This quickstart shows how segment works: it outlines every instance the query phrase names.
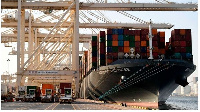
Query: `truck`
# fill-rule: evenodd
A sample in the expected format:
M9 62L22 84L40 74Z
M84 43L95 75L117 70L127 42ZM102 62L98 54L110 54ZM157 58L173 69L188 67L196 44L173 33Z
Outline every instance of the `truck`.
M13 102L14 100L14 95L10 92L8 92L8 86L4 84L1 84L1 100L3 100L5 102Z
M25 101L40 101L41 97L40 96L41 92L40 91L40 87L34 86L27 86L27 94L25 96Z
M24 99L27 87L25 86L19 86L18 89L18 94L15 98L16 101L20 101L18 100L24 101Z
M6 101L7 100L6 95L7 97L7 86L3 84L1 84L1 100Z
M44 102L54 102L54 88L53 84L42 84L42 93L41 100L42 104Z
M71 83L60 83L60 104L64 102L72 103L73 99L72 98L72 90Z

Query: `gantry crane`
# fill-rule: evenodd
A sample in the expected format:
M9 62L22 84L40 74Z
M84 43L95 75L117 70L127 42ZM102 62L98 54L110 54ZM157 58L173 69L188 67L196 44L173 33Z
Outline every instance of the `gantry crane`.
M118 0L114 3L110 3L106 0L96 0L96 2L88 0L85 3L78 0L56 0L56 2L53 2L50 0L3 0L1 2L1 8L8 11L7 15L3 15L2 28L9 28L2 33L2 42L7 43L11 41L13 42L17 42L17 85L21 85L21 79L25 77L29 77L29 81L33 81L41 83L45 83L57 80L58 82L67 81L73 81L75 85L76 93L78 92L79 86L79 46L79 42L86 42L90 41L92 35L98 35L96 34L79 34L79 28L90 28L93 32L97 32L102 28L126 28L141 29L149 27L149 22L143 20L124 11L197 11L198 9L197 4L179 4L165 0L154 0L158 3L140 3L132 2L129 0L126 2ZM106 17L104 15L101 10L115 11L134 20L139 23L119 23L113 22ZM55 70L55 66L63 63L67 63L67 60L71 65L70 70ZM174 26L170 24L159 24L153 23L151 27L158 29L168 29ZM34 20L35 17L34 13L45 13ZM12 17L8 16L15 12L17 20ZM28 42L28 51L25 51L25 42ZM28 60L24 60L24 55L26 52L28 55ZM71 63L71 59L66 59L67 57L71 57L72 53L72 65ZM40 31L41 29L46 31L48 33L43 33ZM25 10L29 10L27 9L31 10L26 14ZM95 18L102 22L97 22L94 18ZM79 24L79 18L83 22ZM25 32L25 28L29 29ZM93 11L90 10L95 10L95 14ZM42 19L46 18L46 20ZM65 62L61 61L65 60Z

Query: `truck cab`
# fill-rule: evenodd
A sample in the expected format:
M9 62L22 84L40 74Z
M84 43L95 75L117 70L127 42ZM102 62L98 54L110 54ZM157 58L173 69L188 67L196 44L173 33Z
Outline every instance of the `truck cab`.
M53 92L54 86L51 84L42 84L42 91L41 102L54 102L54 90Z
M61 94L60 99L60 103L65 102L72 103L72 88L64 88L64 94Z
M24 101L25 94L26 90L26 87L24 86L22 86L18 88L18 95L15 97L16 101L20 101L18 100Z

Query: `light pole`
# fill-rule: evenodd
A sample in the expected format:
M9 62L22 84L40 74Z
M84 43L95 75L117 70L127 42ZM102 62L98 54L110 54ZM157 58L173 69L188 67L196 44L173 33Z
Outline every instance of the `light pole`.
M7 60L8 64L8 75L9 73L9 63L10 59Z

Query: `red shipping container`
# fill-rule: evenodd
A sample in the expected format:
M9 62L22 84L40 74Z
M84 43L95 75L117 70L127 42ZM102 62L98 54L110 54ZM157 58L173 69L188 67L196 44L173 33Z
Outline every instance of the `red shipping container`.
M135 51L136 53L140 53L140 47L135 47Z
M186 36L184 35L182 36L180 36L180 40L183 41L187 40L186 39Z
M160 37L160 42L165 42L165 37Z
M147 53L141 53L139 54L143 57L141 58L146 58L147 57Z
M186 41L191 41L192 39L191 40L191 35L186 35Z
M141 35L148 35L149 33L149 29L141 29Z
M112 53L113 57L114 58L118 58L118 53Z
M129 35L130 33L129 34L129 29L124 29L124 35Z
M97 57L92 57L92 62L97 62Z
M158 36L157 35L153 35L153 36L152 40L155 41L157 41L158 40Z
M181 47L174 47L174 51L175 53L179 53L181 51Z
M157 29L152 29L152 35L157 35Z
M111 59L107 59L107 64L109 64L113 62L113 60Z
M173 35L172 38L173 41L180 41L181 40L181 36L179 35Z
M140 30L135 30L135 36L140 36Z
M165 49L159 49L158 52L158 54L165 54Z
M97 41L92 41L92 46L97 46Z
M112 40L114 41L118 41L118 35L112 35Z
M135 43L135 47L140 47L140 41L136 41Z
M60 89L69 88L71 88L71 83L60 83Z
M129 46L129 41L124 41L124 46L130 47Z
M153 53L153 58L156 59L158 59L158 53L153 52L155 53Z
M142 41L146 41L146 35L141 35L140 40Z
M100 31L100 37L105 37L105 31Z
M158 47L153 47L153 53L157 53L158 51Z
M174 41L173 43L172 41L172 46L175 47L179 47L180 45L180 41Z
M118 47L118 52L124 52L124 47Z
M174 29L173 31L173 35L180 35L180 29Z
M100 54L105 54L106 50L105 52L105 48L100 48Z
M180 41L180 46L182 47L186 47L186 41Z
M185 33L187 33L184 35L191 35L191 29L186 29Z
M186 47L181 47L180 50L181 53L186 53Z
M105 42L100 42L100 48L105 48Z
M159 32L159 37L165 37L165 32L163 31L161 32Z
M129 30L129 35L133 36L134 34L135 36L135 30Z
M152 41L152 45L155 47L158 47L158 42L156 41Z
M112 29L107 29L107 35L112 35Z
M192 45L191 41L186 41L186 47L191 47Z

